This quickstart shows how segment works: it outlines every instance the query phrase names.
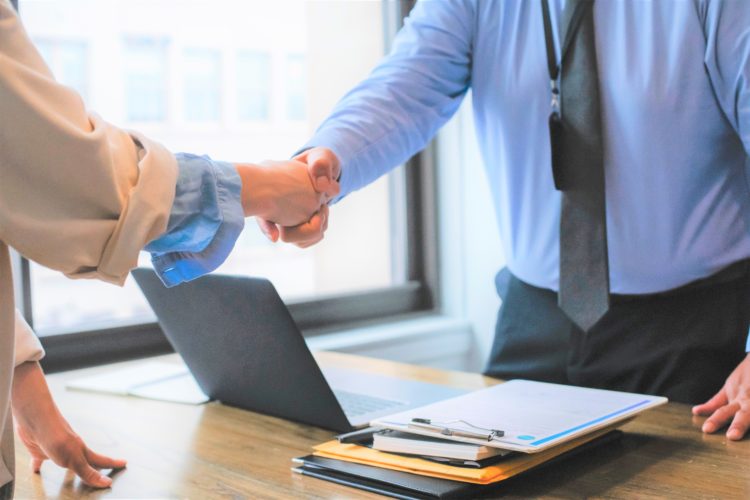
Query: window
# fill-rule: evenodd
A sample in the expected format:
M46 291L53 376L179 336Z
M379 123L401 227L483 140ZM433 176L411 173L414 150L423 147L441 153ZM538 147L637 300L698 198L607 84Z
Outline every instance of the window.
M130 122L146 122L165 121L167 105L166 101L167 89L166 66L167 60L166 55L167 41L163 39L132 37L125 37L124 42L124 78L126 119Z
M199 122L214 121L219 120L220 110L221 78L220 55L219 51L207 49L186 49L184 55L184 63L183 67L185 80L184 101L185 116L186 120Z
M266 52L240 51L237 57L237 98L239 119L245 121L267 121L270 117L271 83L271 73L270 54Z
M55 77L60 81L73 88L80 94L84 101L88 99L88 56L87 43L83 41L61 40L52 38L34 39L36 46Z
M395 22L394 2L322 2L303 0L258 3L216 0L208 10L203 3L175 3L170 0L92 2L88 0L21 0L21 13L28 31L37 40L76 36L91 52L87 65L89 106L113 123L138 129L174 150L208 154L217 159L256 162L268 158L285 159L299 149L343 94L369 73L385 51L384 28ZM250 219L231 256L217 272L261 276L272 280L304 331L431 308L433 302L432 245L427 244L432 208L422 189L430 188L429 165L424 162L406 170L400 169L334 206L325 241L307 250L268 242ZM33 263L23 265L23 308L47 347L47 370L166 351L168 346L140 292L131 279L123 289L93 281L73 281ZM64 82L74 79L75 72L60 71L56 76ZM148 255L141 255L140 265L149 265Z
M306 84L305 57L302 55L289 55L286 59L286 70L285 74L286 94L286 107L287 119L292 120L304 120L306 115Z

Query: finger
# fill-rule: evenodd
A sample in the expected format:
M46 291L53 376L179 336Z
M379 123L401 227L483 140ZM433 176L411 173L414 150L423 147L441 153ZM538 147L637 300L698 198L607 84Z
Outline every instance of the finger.
M46 459L46 457L38 456L33 456L31 462L31 466L34 473L39 473L41 469L41 467L43 463Z
M727 392L722 388L721 390L705 403L692 407L692 413L696 415L700 415L704 416L709 415L728 403Z
M281 240L288 243L304 243L318 239L322 233L323 221L323 217L321 213L317 213L307 222L297 226L289 227L282 227L280 233Z
M260 229L270 241L274 242L278 241L280 235L278 226L272 222L256 217L257 223Z
M125 459L115 459L97 453L87 448L84 451L86 459L93 467L101 469L117 469L124 468L127 463Z
M313 240L309 240L304 242L295 243L296 246L302 249L305 249L310 247L318 243L324 239L323 235L320 236L320 237Z
M96 488L106 488L111 486L112 480L95 469L82 456L76 460L72 467L73 471L77 474L86 485Z
M750 428L750 409L741 409L736 413L726 434L727 438L731 440L741 440Z
M324 205L311 219L308 223L291 228L282 228L282 240L293 243L300 248L307 248L320 242L323 238L328 223L329 207Z
M735 402L723 406L714 412L704 423L701 430L706 433L712 433L726 425L739 410L739 404Z

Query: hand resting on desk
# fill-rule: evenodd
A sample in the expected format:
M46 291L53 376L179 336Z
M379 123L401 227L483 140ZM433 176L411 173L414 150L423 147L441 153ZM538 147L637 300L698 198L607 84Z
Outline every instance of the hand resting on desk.
M750 353L745 359L741 362L728 378L722 389L707 402L693 407L693 414L704 416L711 415L702 426L703 432L713 433L731 422L726 434L727 438L731 440L741 440L750 427Z
M37 362L25 362L15 369L12 392L12 408L18 434L32 457L32 469L38 474L44 461L50 459L59 466L70 469L76 473L86 485L98 488L106 488L111 485L112 479L100 473L98 469L114 469L126 467L126 460L114 459L93 452L73 430L55 405L46 382L41 368Z

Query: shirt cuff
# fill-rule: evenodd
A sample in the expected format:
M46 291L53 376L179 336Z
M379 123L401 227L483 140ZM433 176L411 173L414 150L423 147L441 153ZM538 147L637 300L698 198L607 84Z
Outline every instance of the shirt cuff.
M176 155L179 167L175 200L166 232L144 248L151 253L154 269L168 288L197 278L214 270L221 265L230 253L244 226L244 213L241 202L242 182L233 164L213 160L207 156L199 156L181 153Z
M31 328L17 309L15 312L15 361L14 366L18 366L24 362L35 361L39 361L45 354L38 337L34 334Z
M750 352L750 334L749 332L748 337L746 343L746 352Z

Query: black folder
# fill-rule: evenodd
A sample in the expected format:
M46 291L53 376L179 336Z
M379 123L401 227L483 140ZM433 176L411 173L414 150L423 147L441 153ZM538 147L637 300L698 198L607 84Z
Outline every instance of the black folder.
M322 457L308 455L293 460L301 465L293 470L301 474L360 489L400 499L451 499L472 497L488 491L499 486L502 482L485 485L481 485L425 476ZM622 431L615 430L565 453L547 462L532 470L547 466L574 455L590 450L595 447L617 440L623 435Z

